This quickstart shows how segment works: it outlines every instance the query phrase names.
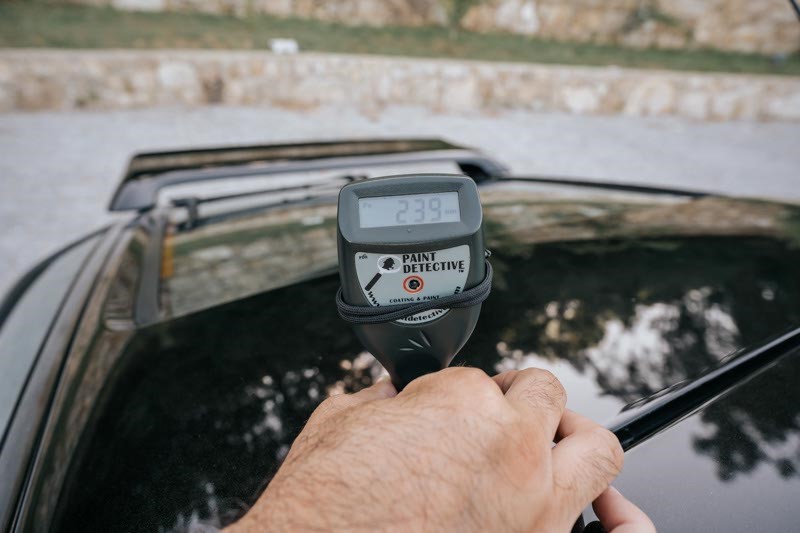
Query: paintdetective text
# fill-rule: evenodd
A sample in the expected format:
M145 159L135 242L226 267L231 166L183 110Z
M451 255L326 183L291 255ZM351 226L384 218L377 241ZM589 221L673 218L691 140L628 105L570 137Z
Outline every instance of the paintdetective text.
M456 270L463 271L465 268L465 260L460 260L436 261L436 252L427 252L423 253L402 254L403 273L413 273L434 272Z

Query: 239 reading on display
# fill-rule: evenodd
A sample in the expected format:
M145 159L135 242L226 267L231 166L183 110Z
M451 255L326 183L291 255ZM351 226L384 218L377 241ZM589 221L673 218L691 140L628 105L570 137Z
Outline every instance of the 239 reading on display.
M367 228L443 223L460 221L460 211L458 193L454 192L389 196L359 198L358 202L360 227Z

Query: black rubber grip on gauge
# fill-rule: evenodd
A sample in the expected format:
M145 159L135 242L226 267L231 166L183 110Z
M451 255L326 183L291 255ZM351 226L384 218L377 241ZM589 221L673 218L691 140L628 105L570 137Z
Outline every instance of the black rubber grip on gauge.
M346 321L355 324L375 324L396 321L428 310L437 309L465 308L480 304L488 297L491 291L493 272L492 265L485 259L485 277L478 285L459 293L420 303L379 306L356 306L348 304L343 300L341 286L337 291L335 299L339 315Z

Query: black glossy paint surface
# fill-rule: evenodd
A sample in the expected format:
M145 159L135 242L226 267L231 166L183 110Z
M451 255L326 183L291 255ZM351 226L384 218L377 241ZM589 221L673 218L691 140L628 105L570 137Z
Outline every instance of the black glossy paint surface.
M580 206L572 211L560 209L550 225L542 226L542 218L509 215L512 203L488 207L486 224L496 276L493 294L487 301L475 333L455 362L478 366L490 373L535 365L552 370L567 387L570 407L600 421L609 420L626 404L698 374L730 352L800 323L800 250L777 221L770 232L741 228L742 235L705 230L687 214L669 223L674 210L670 205L648 232L636 222L639 211L605 206ZM140 330L126 349L123 363L109 379L106 400L97 408L98 422L86 435L83 457L62 500L62 530L179 530L198 520L221 526L238 517L259 495L313 408L331 392L356 390L372 382L381 370L337 315L333 303L338 277L318 274L229 304L219 294L184 302L182 316ZM660 531L691 530L691 516L675 516L686 483L692 483L721 509L736 506L737 486L764 507L797 493L800 456L797 445L800 404L793 389L782 403L777 392L791 388L792 380L763 378L748 385L752 391L740 400L717 403L683 424L693 423L691 437L682 430L661 434L632 453L620 486L656 516ZM293 234L300 241L304 231L320 231L319 259L309 263L308 272L316 272L330 260L325 225ZM174 301L192 286L165 280ZM647 449L661 443L662 462L647 458ZM797 364L784 362L787 376L798 376ZM286 269L293 281L304 273ZM211 291L198 280L195 291ZM693 513L705 512L697 500ZM765 482L776 491L759 488Z

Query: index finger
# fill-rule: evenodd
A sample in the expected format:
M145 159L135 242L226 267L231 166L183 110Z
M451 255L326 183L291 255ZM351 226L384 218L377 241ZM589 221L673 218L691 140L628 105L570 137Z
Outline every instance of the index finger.
M549 442L553 440L566 405L567 398L565 389L554 375L546 370L534 368L508 371L494 376L493 380L497 383L507 400L522 416L524 420L538 424L538 428L545 432Z

